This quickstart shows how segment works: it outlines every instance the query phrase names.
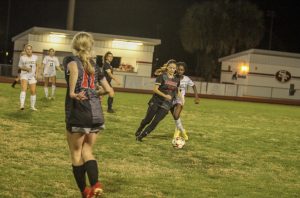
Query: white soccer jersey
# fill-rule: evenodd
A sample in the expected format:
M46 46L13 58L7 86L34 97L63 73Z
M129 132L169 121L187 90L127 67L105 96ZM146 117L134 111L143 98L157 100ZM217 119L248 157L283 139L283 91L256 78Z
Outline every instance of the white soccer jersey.
M187 86L194 86L194 82L187 76L183 75L183 77L180 81L180 86L179 86L183 101L180 99L182 98L176 97L176 100L173 101L173 104L178 104L176 103L183 105L185 101L185 96L187 88Z
M54 57L49 56L45 56L44 60L43 58L44 70L44 76L47 77L55 76L56 74L56 67L60 65L60 64L57 57L53 56Z
M19 63L18 65L20 68L26 66L24 67L31 68L31 72L26 72L28 71L21 70L20 76L23 77L30 79L30 78L35 77L36 69L37 65L37 61L38 57L36 55L32 55L31 57L26 56L28 55L24 55L20 57Z
M187 76L183 75L183 79L180 80L180 90L183 97L185 96L187 88L187 86L192 86L190 87L194 86L194 82Z

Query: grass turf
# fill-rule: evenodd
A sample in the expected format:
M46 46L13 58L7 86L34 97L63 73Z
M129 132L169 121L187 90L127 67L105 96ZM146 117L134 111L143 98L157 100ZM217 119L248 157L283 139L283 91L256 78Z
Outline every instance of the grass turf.
M171 141L174 130L174 122L169 114L141 144L135 141L134 133L146 112L148 101L151 95L123 93L116 93L114 105L117 114L109 114L105 112L106 128L98 137L94 152L98 162L100 173L100 178L104 185L104 198L113 198L168 197L172 198L183 197L288 197L300 197L300 108L293 106L276 105L242 102L202 99L199 105L194 105L192 99L188 98L182 114L183 123L189 134L190 138L183 149L177 150L172 148ZM56 100L48 100L44 98L43 88L38 86L37 103L38 112L32 112L29 108L29 91L27 94L25 111L19 111L19 84L15 90L8 84L0 84L0 197L80 197L77 187L72 174L70 158L65 136L64 109L65 88L57 88ZM103 103L103 109L106 109L106 97Z

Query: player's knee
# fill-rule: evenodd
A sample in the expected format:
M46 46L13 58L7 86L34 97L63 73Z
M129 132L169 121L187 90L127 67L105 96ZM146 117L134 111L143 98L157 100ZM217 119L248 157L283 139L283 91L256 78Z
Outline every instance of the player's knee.
M93 153L92 152L92 148L86 147L84 146L82 150L82 156L85 162L86 161L94 159Z

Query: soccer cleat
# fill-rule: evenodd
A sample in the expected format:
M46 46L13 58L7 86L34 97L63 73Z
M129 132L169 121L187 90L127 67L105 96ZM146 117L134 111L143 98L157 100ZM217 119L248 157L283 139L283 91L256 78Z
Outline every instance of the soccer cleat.
M174 133L173 138L176 138L180 136L180 131L176 128Z
M147 136L147 134L143 132L141 132L137 137L136 135L136 140L140 142L142 142L142 139Z
M94 197L96 198L102 195L103 193L103 188L101 183L99 182L97 182L94 186L93 185L89 194L89 198L94 198Z
M34 107L31 107L32 112L33 111L37 111L38 110Z
M84 191L82 193L82 198L89 198L90 197L91 189L92 188L86 187L85 187Z
M21 105L20 110L24 110L24 106L22 106Z
M188 136L186 131L185 129L182 133L183 138L187 141L188 140Z
M108 109L107 112L110 113L114 113L116 112L112 109Z

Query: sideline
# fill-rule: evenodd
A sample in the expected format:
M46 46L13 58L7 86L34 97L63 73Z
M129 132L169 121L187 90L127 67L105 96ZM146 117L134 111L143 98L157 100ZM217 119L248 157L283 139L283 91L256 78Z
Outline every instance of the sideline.
M299 100L285 99L263 98L255 97L246 97L226 96L212 95L202 94L198 94L201 101L201 98L214 99L228 100L239 101L250 102L265 103L274 104L291 105L300 106L300 102ZM118 92L138 93L143 94L151 94L154 93L150 90L133 89L125 88L120 88L114 87L114 90ZM0 76L0 83L11 83L13 82L15 78L11 77ZM57 88L58 87L62 87L66 88L66 84L64 83L56 83ZM186 96L190 97L194 97L194 94L190 93L187 93ZM44 82L38 82L37 85L42 86Z

